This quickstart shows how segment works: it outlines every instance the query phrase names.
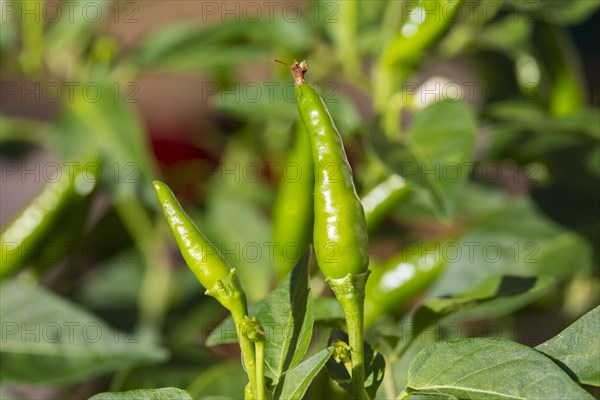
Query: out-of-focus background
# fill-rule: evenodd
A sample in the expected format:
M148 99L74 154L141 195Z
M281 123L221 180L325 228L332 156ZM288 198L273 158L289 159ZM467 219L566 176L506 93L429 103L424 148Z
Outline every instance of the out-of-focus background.
M167 181L191 216L238 270L251 303L261 301L290 265L275 250L284 240L273 231L281 204L302 197L301 187L285 192L282 187L296 180L289 175L298 122L291 77L285 63L306 59L310 66L306 79L316 85L340 130L361 197L393 175L404 183L374 217L370 235L373 275L393 286L403 282L401 269L385 278L386 269L395 270L398 254L435 255L440 270L410 290L410 299L375 293L382 308L372 308L371 337L398 331L403 315L427 298L470 292L491 277L510 275L552 279L540 291L512 303L455 318L458 331L436 330L435 339L474 336L506 337L534 346L555 335L599 302L598 260L600 221L599 21L599 1L244 1L49 1L0 1L0 173L0 225L2 229L2 341L0 345L0 398L31 399L85 398L101 391L170 386L185 388L195 397L239 396L245 380L234 345L205 346L208 334L225 314L204 292L182 261L160 213L150 184L155 178ZM312 393L329 398L343 395L323 378L315 383ZM313 293L328 297L323 281L315 275ZM289 221L289 232L301 231L311 220ZM394 378L401 390L405 372L399 367Z

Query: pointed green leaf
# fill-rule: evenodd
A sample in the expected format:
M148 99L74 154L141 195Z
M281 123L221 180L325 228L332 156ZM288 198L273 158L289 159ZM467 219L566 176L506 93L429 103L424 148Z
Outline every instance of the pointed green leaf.
M495 276L487 280L471 291L446 298L432 298L423 303L413 314L413 338L428 327L454 313L462 312L484 304L491 308L495 305L502 305L511 302L518 304L530 301L543 294L543 290L549 287L552 282L552 278L546 277Z
M0 351L0 380L27 383L67 383L81 381L90 377L132 366L161 361L166 358L166 352L144 336L124 333L114 329L98 318L41 287L33 287L14 281L6 281L0 287L1 342Z
M302 399L311 382L323 367L332 354L333 348L328 347L306 360L287 372L277 386L274 392L275 399L296 400Z
M333 297L319 297L314 300L314 318L316 322L330 323L336 321L344 321L345 317L343 311L340 306L338 301Z
M183 390L175 388L162 388L158 389L152 389L136 390L124 392L109 392L98 394L90 398L89 400L192 400L191 396Z
M451 398L489 400L578 399L592 399L592 396L580 387L563 371L548 358L534 349L511 341L500 339L466 339L452 342L439 342L419 352L412 361L408 371L406 388L400 398L404 399L413 394L428 394Z
M491 276L504 275L535 276L551 276L558 279L578 273L587 273L593 266L593 252L591 246L577 233L560 226L543 215L531 199L525 196L512 198L495 190L484 189L475 185L469 185L460 195L460 218L470 225L459 238L439 245L446 255L441 257L449 262L444 271L431 289L431 296L442 296L468 292ZM453 247L459 250L452 254Z
M600 334L600 305L583 316L556 336L535 348L550 357L562 368L570 375L575 377L579 382L595 386L600 386Z
M373 137L375 147L386 164L395 172L410 182L427 191L442 217L449 219L453 216L457 196L466 182L470 171L469 165L475 145L475 117L468 105L463 102L440 101L427 107L415 116L402 142L392 143L381 137Z
M310 287L309 276L309 267L312 261L312 250L306 252L287 277L265 300L260 306L256 315L265 332L265 375L276 385L285 373L300 362L307 350L311 340L314 318L313 304Z

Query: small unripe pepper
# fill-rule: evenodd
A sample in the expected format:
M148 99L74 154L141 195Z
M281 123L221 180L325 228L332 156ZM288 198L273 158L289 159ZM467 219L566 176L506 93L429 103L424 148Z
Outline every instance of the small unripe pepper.
M364 195L361 200L365 211L367 226L369 232L373 232L393 209L406 198L410 192L410 188L406 180L398 175L392 174L385 180L377 185Z
M326 278L339 279L351 274L365 273L368 269L368 238L364 211L354 185L352 171L346 156L340 135L323 101L312 86L304 81L304 74L308 68L307 62L294 62L291 68L295 81L295 92L299 111L309 137L312 151L315 174L314 197L314 219L313 238L318 266Z
M309 244L311 238L313 223L313 196L314 178L312 166L312 154L308 137L303 122L296 123L294 143L288 157L287 164L298 168L299 174L298 180L282 179L280 183L273 211L273 240L280 245L275 254L275 258L278 278L283 279L293 267ZM298 255L298 259L293 259L294 255Z
M404 251L383 262L371 265L372 273L367 283L365 302L365 325L370 325L379 317L386 314L401 315L406 309L407 305L428 289L436 280L447 264L442 255L438 251L427 254L419 252L416 254Z
M200 283L208 290L212 289L215 285L217 281L226 278L230 273L230 268L219 252L200 231L192 220L185 212L171 190L163 183L159 181L154 181L153 184L163 212L172 231L181 253L188 266L195 275Z
M201 284L206 288L206 294L212 296L230 311L235 324L244 363L248 376L250 386L247 390L247 398L258 398L257 393L264 393L264 388L257 388L255 349L252 339L245 334L248 321L246 297L234 268L230 268L226 261L218 251L200 231L183 209L171 190L164 183L154 180L153 184L162 209L184 259Z

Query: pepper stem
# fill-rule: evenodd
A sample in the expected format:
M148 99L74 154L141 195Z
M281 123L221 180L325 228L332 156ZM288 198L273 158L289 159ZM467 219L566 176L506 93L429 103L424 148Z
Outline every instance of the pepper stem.
M212 296L230 311L235 325L240 347L242 358L250 384L252 398L257 398L259 391L257 387L255 357L255 346L251 339L245 334L246 326L248 323L246 298L236 273L235 268L232 268L229 275L225 278L217 281L214 287L206 291L206 294ZM244 396L249 399L249 392Z
M265 353L264 340L260 340L255 342L256 358L256 377L257 381L256 385L258 390L257 400L267 400L268 398L265 392L264 371Z
M308 70L308 63L306 63L306 61L299 62L295 59L294 62L290 68L291 71L295 81L295 85L296 87L300 85L305 83L304 76L305 72Z
M340 279L335 279L327 278L328 283L334 292L343 311L345 316L348 333L352 366L352 374L353 397L357 400L369 400L364 388L365 378L363 333L364 327L364 308L365 286L370 271L360 274L349 274L345 277Z

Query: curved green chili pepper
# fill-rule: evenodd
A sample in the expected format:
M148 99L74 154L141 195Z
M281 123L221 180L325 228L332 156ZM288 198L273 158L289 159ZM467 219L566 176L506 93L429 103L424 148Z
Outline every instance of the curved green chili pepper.
M369 232L373 232L378 227L382 221L410 192L410 188L407 182L403 178L398 175L392 175L367 192L361 199L364 209L366 218L367 228Z
M308 67L306 63L295 62L292 69L296 83L295 90L299 112L306 128L310 142L315 171L314 200L314 220L313 238L316 256L319 267L326 278L340 279L348 275L365 273L368 269L368 238L364 211L355 189L351 168L348 162L340 136L323 101L312 86L305 82L303 76Z
M0 281L28 264L33 264L41 271L53 263L58 261L66 254L73 239L80 235L87 212L91 203L91 195L97 184L100 167L87 168L91 163L86 163L61 171L62 175L56 182L48 183L39 195L9 223L0 236L1 249L0 274ZM56 251L51 259L47 257L45 250L51 246Z
M263 393L264 388L259 389L257 385L255 357L255 349L251 337L247 334L252 332L253 322L248 319L246 297L235 272L235 268L230 268L227 262L218 251L199 230L191 219L185 212L168 186L159 181L154 181L153 184L164 215L169 225L184 259L201 284L207 289L206 294L212 296L230 311L236 327L243 359L249 379L252 397L257 399L259 393Z
M312 156L309 139L305 130L304 124L300 122L296 127L296 135L293 147L287 161L288 165L295 167L300 175L297 179L292 180L284 177L281 181L273 211L273 239L279 245L276 254L276 265L279 279L283 278L296 263L310 242L313 219L313 198L314 176L312 166ZM293 259L292 254L297 254L298 259Z
M323 101L313 88L304 79L304 74L308 68L306 62L299 63L295 61L291 68L295 81L295 90L298 108L310 141L315 174L314 195L314 217L313 240L318 266L335 294L344 313L348 330L349 343L351 349L353 395L355 399L368 399L364 387L364 359L363 336L364 315L363 308L365 285L368 276L369 246L364 210L354 187L352 172L345 153L341 138Z
M436 279L445 267L446 263L439 253L423 254L407 254L403 252L378 265L371 266L372 273L366 287L365 308L365 325L369 325L380 316L389 313L396 314L402 311L406 305L427 289Z
M153 184L164 214L171 229L182 255L188 266L197 278L200 283L208 290L212 289L218 281L226 278L230 273L230 268L225 260L218 251L200 231L192 220L185 212L171 190L163 183L159 181L154 181Z

